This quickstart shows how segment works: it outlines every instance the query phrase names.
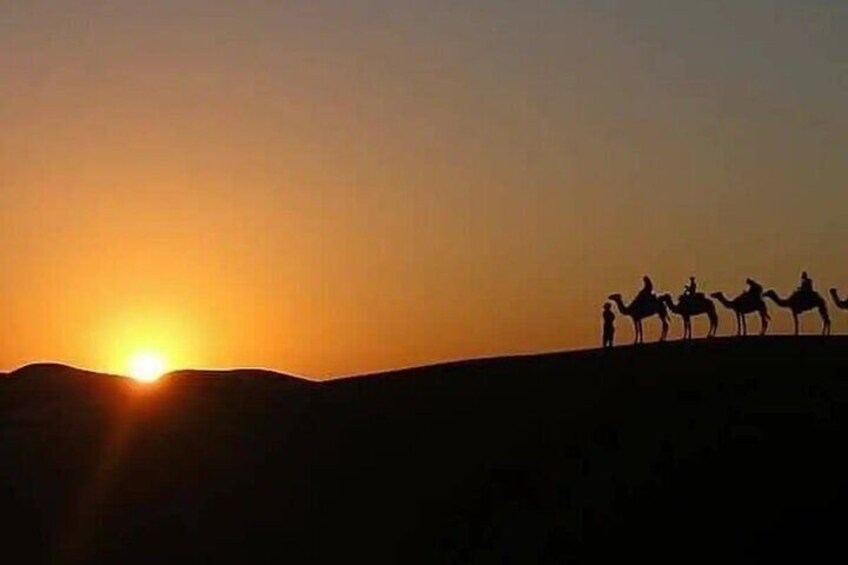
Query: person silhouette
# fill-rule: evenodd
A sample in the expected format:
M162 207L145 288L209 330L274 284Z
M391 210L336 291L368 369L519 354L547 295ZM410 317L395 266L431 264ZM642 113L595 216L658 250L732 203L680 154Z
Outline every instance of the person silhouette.
M684 295L692 297L696 295L697 287L696 281L694 276L689 276L689 282L684 288Z
M643 276L643 287L637 295L636 300L641 302L650 297L653 297L653 284L650 278L646 275L647 276Z
M615 329L614 325L615 315L612 311L611 304L608 302L603 305L603 311L602 315L603 319L603 348L613 347L614 343L614 337Z
M762 296L763 291L763 287L757 282L750 278L746 278L746 282L749 288L747 292L754 296L758 297Z
M807 293L813 293L813 282L809 277L807 272L803 271L801 275L801 281L797 291Z

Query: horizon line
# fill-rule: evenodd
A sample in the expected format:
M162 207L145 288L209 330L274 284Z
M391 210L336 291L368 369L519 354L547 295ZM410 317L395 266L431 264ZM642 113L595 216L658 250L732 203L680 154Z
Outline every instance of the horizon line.
M419 364L404 365L356 373L349 373L324 377L318 377L257 365L209 367L198 366L173 369L163 374L162 378L179 373L193 372L222 373L244 371L254 371L265 372L312 382L321 382L374 376L467 363L566 354L585 353L603 351L603 347L584 347L524 352L506 352L436 360ZM636 344L629 342L616 345L610 350L633 349L654 346L697 342L702 343L730 340L766 339L775 337L831 339L848 338L848 334L821 335L812 333L797 335L787 331L773 334L740 336L736 335L717 336L712 338L700 337L689 340L680 338ZM23 363L10 369L0 370L0 375L8 376L30 367L44 365L54 365L92 374L122 378L131 378L124 374L95 369L53 359L42 359Z

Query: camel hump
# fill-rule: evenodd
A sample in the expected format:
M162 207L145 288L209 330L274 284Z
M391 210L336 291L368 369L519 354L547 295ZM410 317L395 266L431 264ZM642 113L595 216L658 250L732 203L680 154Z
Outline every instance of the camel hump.
M679 302L686 302L694 304L697 303L701 303L707 301L706 293L702 292L698 292L694 294L683 294L678 298Z

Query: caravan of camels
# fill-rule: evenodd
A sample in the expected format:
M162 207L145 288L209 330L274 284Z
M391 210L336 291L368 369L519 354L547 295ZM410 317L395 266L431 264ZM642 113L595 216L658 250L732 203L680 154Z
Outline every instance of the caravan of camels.
M634 343L643 343L642 320L658 315L662 325L660 341L667 339L669 327L669 312L681 316L684 325L683 339L692 339L692 328L691 321L693 317L704 315L708 318L710 326L706 338L714 337L718 328L718 317L715 301L736 314L736 336L747 335L747 314L757 314L760 319L760 335L764 335L768 330L770 319L766 299L770 299L777 307L789 309L793 318L795 335L799 335L799 316L808 311L817 310L822 322L822 335L830 335L831 322L826 299L812 288L812 280L803 271L800 286L788 297L781 297L775 290L765 290L756 280L746 279L747 289L731 300L721 292L714 292L708 295L697 291L695 278L691 277L682 294L675 299L669 294L655 295L650 277L643 277L643 287L628 305L620 294L612 294L607 298L615 304L622 315L632 319L634 326ZM605 305L604 322L604 346L612 345L613 317L609 303ZM831 287L830 294L834 303L839 309L848 310L848 297L841 299L837 290Z

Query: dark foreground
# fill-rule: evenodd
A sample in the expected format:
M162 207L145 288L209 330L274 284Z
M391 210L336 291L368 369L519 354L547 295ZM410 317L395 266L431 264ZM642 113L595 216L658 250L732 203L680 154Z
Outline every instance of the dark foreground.
M844 555L844 531L848 515L848 411L848 338L774 338L648 345L635 348L471 362L319 384L257 373L217 375L177 374L151 387L55 366L34 366L0 379L0 539L4 556L19 554L16 562L97 563L391 562L396 563L595 563L619 560L676 563L768 563L778 559L804 562Z

